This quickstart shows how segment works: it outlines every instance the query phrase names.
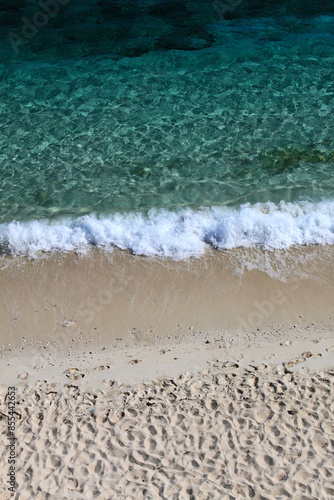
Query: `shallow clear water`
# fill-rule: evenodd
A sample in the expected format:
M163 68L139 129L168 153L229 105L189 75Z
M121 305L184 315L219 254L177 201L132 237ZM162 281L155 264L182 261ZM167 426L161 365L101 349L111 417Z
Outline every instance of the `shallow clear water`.
M53 221L70 216L73 224L77 217L93 213L112 218L116 212L146 214L152 207L168 209L169 214L188 207L195 211L203 207L228 206L237 211L244 204L310 201L315 203L334 200L334 119L333 106L334 84L334 8L328 3L279 2L270 8L260 2L140 2L136 3L105 1L60 4L58 13L28 41L19 44L13 34L22 37L22 15L33 21L37 5L26 2L8 3L8 10L2 11L0 61L0 240L6 246L6 222L47 219Z

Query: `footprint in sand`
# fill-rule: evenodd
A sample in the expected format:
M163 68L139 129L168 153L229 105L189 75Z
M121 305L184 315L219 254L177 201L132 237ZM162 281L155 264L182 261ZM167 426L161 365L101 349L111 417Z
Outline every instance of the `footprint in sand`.
M115 381L110 379L106 379L105 381L104 379L104 383L109 386L112 387L114 385Z
M70 368L71 369L67 369L65 372L66 377L70 378L72 380L78 380L86 376L85 375L85 374L78 372L80 371L76 368Z
M63 320L59 325L64 328L66 328L71 326L75 324L76 322L76 320Z
M265 422L272 417L273 413L271 409L267 407L260 407L262 408L258 408L255 413L255 420L259 423L263 423Z

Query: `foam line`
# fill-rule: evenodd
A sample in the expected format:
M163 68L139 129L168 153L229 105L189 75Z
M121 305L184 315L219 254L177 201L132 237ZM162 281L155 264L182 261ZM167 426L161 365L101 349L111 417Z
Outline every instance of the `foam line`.
M145 215L140 213L114 214L99 216L92 214L73 219L68 218L55 221L44 220L25 222L15 221L0 225L0 245L3 251L14 254L35 255L39 252L70 251L74 250L85 251L93 245L112 249L113 246L129 250L135 254L151 256L156 255L179 259L202 254L208 244L220 250L238 247L261 247L265 249L279 249L297 245L322 244L334 244L334 201L323 201L318 203L305 202L293 203L282 202L278 205L271 203L246 204L237 208L215 207L197 210L183 209L173 211L153 209Z

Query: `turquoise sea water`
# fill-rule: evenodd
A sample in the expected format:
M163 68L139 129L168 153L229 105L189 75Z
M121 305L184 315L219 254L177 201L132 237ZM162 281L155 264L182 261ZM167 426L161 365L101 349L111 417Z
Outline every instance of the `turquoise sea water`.
M334 243L334 112L334 7L323 1L316 6L299 2L233 2L96 2L60 5L57 13L28 40L23 37L24 18L33 23L39 8L29 2L10 3L1 15L0 80L0 244L11 251L66 249L88 244L114 244L141 253L177 254L178 241L182 243L179 253L192 254L191 247L199 250L192 238L199 235L202 244L222 242L221 247L244 245L287 246L297 243ZM155 250L146 241L147 231L159 240ZM229 227L228 233L219 231L222 226Z

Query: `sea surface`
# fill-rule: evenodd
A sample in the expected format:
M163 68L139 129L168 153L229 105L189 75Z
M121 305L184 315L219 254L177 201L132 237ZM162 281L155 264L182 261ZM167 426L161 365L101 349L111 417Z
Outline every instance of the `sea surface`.
M167 256L178 259L202 254L209 245L221 250L237 247L288 248L294 245L334 243L334 1L229 1L87 0L54 0L47 4L24 0L3 0L0 16L0 249L2 254L35 254L41 251L85 250L93 245L111 249L115 246L138 254Z

